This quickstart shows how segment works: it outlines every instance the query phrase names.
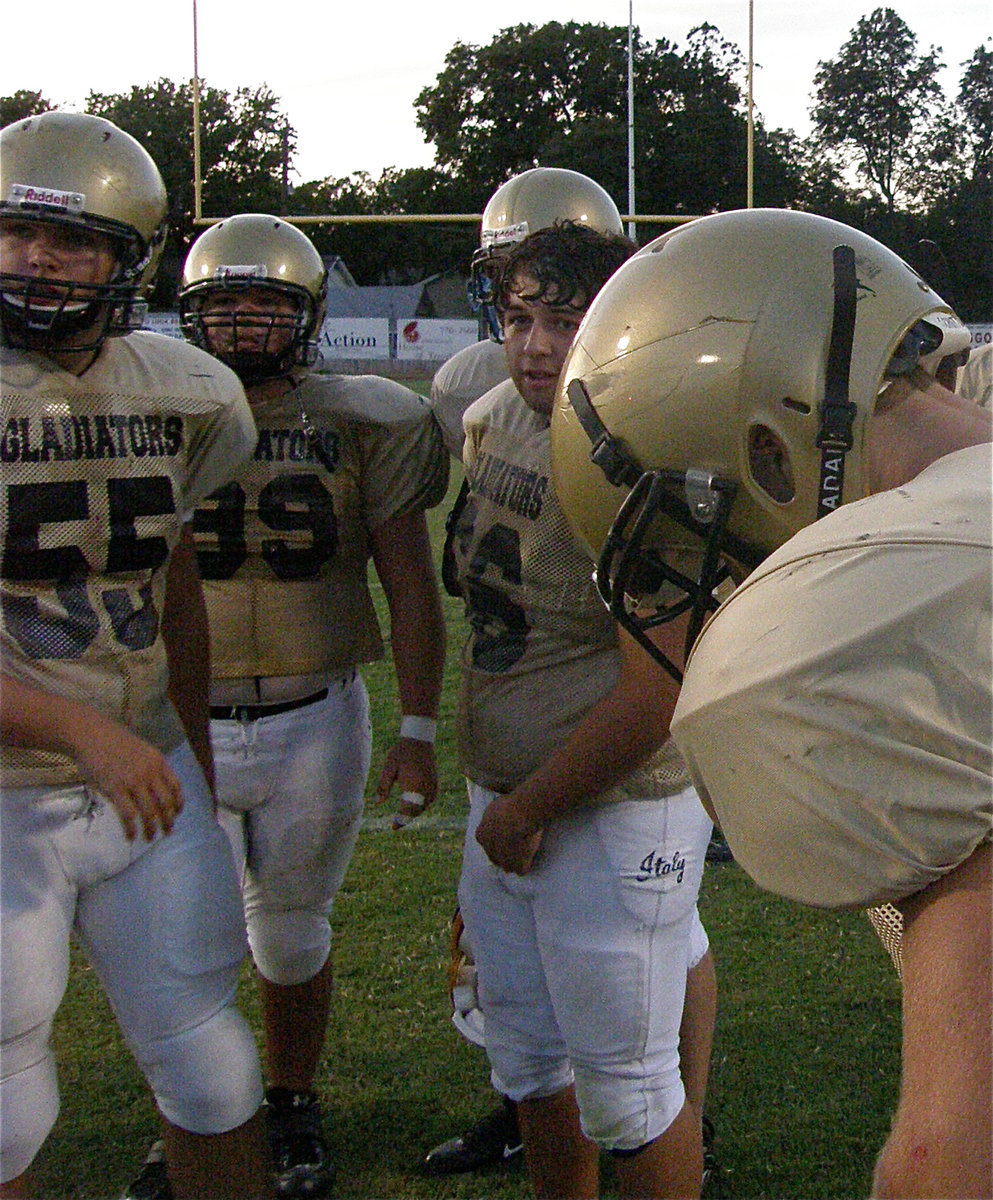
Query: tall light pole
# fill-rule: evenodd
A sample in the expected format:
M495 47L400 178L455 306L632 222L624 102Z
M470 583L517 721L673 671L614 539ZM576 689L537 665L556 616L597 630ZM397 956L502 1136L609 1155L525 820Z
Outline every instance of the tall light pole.
M635 214L635 184L634 139L633 36L633 0L629 0L627 84L627 144L628 166L628 214L632 219ZM628 221L628 235L633 241L635 236L635 224L633 220Z
M193 70L194 68L192 95L193 105L193 140L194 162L194 221L199 220L202 215L202 189L200 135L200 98L198 58L197 0L193 0L192 8L193 20Z
M747 163L746 208L752 208L754 196L754 128L753 105L753 76L754 70L753 47L753 0L749 0L748 11L748 59L747 82Z

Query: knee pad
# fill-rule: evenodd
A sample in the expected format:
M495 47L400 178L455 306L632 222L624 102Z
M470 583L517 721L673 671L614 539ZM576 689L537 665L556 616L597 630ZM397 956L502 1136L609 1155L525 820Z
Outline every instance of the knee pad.
M0 1182L5 1183L20 1176L30 1166L54 1124L59 1110L58 1088L53 1056L50 1051L32 1065L4 1079L0 1084Z
M685 1091L676 1062L675 1071L664 1071L654 1075L634 1077L593 1073L575 1063L576 1093L581 1112L583 1131L603 1149L612 1152L632 1153L642 1149L663 1134L677 1117L685 1102Z
M249 913L247 922L250 947L257 968L266 980L278 985L290 986L308 981L320 971L329 956L331 947L331 931L329 919L322 910L267 910L259 908Z
M262 1103L263 1091L260 1065L254 1038L248 1024L234 1006L230 1005L221 1009L202 1024L162 1040L155 1047L154 1060L142 1064L162 1115L173 1124L189 1132L202 1135L224 1133L239 1127L254 1115Z

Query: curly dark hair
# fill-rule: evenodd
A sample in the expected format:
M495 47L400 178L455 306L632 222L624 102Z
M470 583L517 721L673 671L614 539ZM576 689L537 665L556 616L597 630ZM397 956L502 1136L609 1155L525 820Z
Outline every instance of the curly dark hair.
M497 311L502 314L514 295L532 303L539 302L585 310L606 281L638 248L632 240L620 234L603 234L585 225L565 220L531 234L511 250L501 262L495 291ZM522 276L530 276L538 286L528 293L520 292L516 285Z

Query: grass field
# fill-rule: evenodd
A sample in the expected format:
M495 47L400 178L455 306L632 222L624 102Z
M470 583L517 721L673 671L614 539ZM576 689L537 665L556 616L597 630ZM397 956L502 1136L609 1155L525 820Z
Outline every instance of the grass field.
M871 1167L895 1105L899 1064L899 987L895 976L863 913L825 914L781 902L758 891L736 865L708 865L699 903L719 967L720 1003L709 1107L717 1129L727 1195L740 1200L838 1200L868 1195ZM336 1006L318 1084L331 1112L330 1137L339 1168L337 1200L423 1198L515 1200L530 1195L520 1166L445 1181L422 1176L417 1167L427 1149L471 1123L493 1103L483 1051L466 1044L451 1026L445 987L448 923L454 904L465 802L455 759L450 714L462 627L460 605L446 599L449 633L449 675L438 747L443 791L435 810L403 831L393 832L374 798L334 915ZM123 1048L102 993L84 962L75 956L70 987L55 1030L62 1094L62 1115L36 1165L40 1197L94 1200L118 1196L158 1130L153 1107L140 1076ZM366 671L377 741L369 792L397 720L391 672L378 663ZM241 990L245 1010L258 1028L249 966ZM431 514L437 546L445 507ZM614 1194L605 1160L606 1194Z

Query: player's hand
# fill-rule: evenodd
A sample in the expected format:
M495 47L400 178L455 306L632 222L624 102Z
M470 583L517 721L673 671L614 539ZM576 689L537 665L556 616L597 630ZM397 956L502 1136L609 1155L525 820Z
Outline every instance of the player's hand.
M523 876L530 871L541 844L543 830L534 823L511 793L495 797L487 806L476 832L476 839L494 865L506 871Z
M90 725L87 737L79 742L74 757L87 779L117 810L127 840L133 841L140 830L146 841L152 840L158 831L168 835L183 807L183 797L179 781L161 752L117 722L101 716Z
M393 829L400 829L429 808L437 797L438 777L433 743L410 738L399 738L387 753L377 787L377 793L380 804L386 804L394 784L399 783L401 794L398 809L393 818Z

